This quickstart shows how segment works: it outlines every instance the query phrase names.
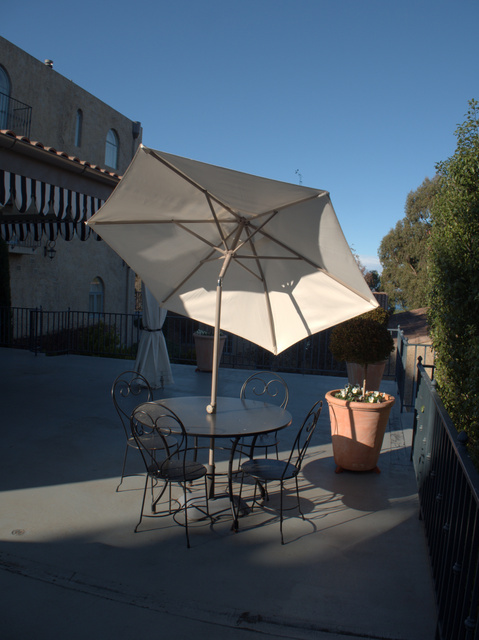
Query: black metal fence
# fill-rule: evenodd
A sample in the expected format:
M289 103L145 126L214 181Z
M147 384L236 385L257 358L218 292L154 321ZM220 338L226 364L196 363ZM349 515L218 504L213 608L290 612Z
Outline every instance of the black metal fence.
M401 402L401 413L404 409L413 411L416 394L415 382L418 357L420 356L424 365L433 365L435 354L432 345L420 343L410 343L402 330L398 326L396 334L397 342L395 365L395 377Z
M345 375L345 365L334 360L328 348L330 332L329 330L314 335L294 345L277 356L273 355L268 351L242 338L228 333L221 361L221 367L248 369L264 369L296 373L310 374ZM188 318L168 313L163 329L171 361L177 363L196 363L196 358L193 334L198 327L198 323Z
M110 313L92 313L80 311L47 311L40 308L12 308L2 307L0 311L0 346L29 349L34 352L56 355L69 353L135 359L141 332L141 313L130 314ZM277 356L237 336L228 335L220 366L226 367L250 369L265 369L296 373L346 376L345 363L335 361L329 349L330 330L326 330L297 343ZM193 364L197 361L193 335L198 327L198 322L185 317L169 313L163 327L170 360L174 363ZM395 354L389 359L385 374L386 379L395 379Z
M0 346L28 349L36 353L44 353L48 355L59 355L69 353L110 357L135 358L141 331L141 314L97 313L67 310L63 311L46 311L41 308L17 308L0 307Z
M478 616L479 602L479 473L470 460L466 448L467 439L464 433L458 433L437 394L433 377L434 366L424 366L420 357L417 369L417 391L414 422L414 436L412 455L418 487L421 516L424 522L437 598L438 617L437 638L441 640L479 640ZM427 373L426 368L432 372L431 379Z

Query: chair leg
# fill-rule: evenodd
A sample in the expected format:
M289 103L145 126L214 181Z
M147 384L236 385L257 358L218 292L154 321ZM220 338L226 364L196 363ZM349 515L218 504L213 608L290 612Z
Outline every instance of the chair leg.
M252 504L251 511L253 511L255 503L256 503L256 493L258 485L258 481L255 479L254 491Z
M260 492L261 499L268 501L269 501L269 496L267 486L267 481L264 481L264 485L258 480L256 480L256 486L259 488Z
M125 452L123 462L121 475L120 482L117 487L116 490L118 492L121 485L123 481L126 464L128 453L128 448L129 450L128 443L125 448Z
M244 473L242 470L241 475L240 485L239 496L239 502L241 502L243 485L244 477ZM231 494L232 492L232 482L231 484Z
M137 524L134 531L136 533L142 521L144 507L147 489L148 487L149 476L147 474L146 476L145 485L142 500L140 516L140 519Z
M185 517L185 527L187 544L187 548L190 548L190 543L188 525L188 504L186 486L186 480L183 484L184 503Z
M298 476L296 475L295 479L296 485L296 489L298 508L299 512L303 520L305 520L305 517L301 509L299 491Z
M280 485L280 526L281 544L284 545L283 528L283 483L281 480Z
M164 480L164 485L159 495L156 499L152 501L152 508L151 506L152 513L156 513L156 507L159 501L160 501L166 490L170 484L168 480L166 480L165 482ZM171 494L171 487L170 489L170 496ZM171 504L170 506L170 512L171 510Z
M208 517L210 517L209 507L208 494L208 486L207 477L206 475L204 479L205 481L205 490L206 508L206 512Z

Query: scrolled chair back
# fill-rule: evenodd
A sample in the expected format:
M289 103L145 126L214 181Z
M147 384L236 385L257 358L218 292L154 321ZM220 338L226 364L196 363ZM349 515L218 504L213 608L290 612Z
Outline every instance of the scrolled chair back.
M257 372L249 377L243 384L240 393L240 398L258 399L277 404L284 409L286 408L289 400L289 392L287 384L282 377L275 373L271 372Z
M179 417L171 409L159 402L146 402L135 408L130 417L130 423L131 433L136 442L142 456L150 471L152 465L160 469L162 464L173 456L177 458L182 451L186 455L187 447L187 435L183 424ZM164 450L164 456L159 460L158 450ZM154 449L147 445L153 440L156 444ZM171 444L173 438L175 443L173 448ZM158 441L162 442L162 446L158 447Z
M311 408L305 418L300 429L298 430L288 461L296 467L298 474L300 470L306 453L317 425L322 408L322 401L318 400Z
M143 400L147 402L152 400L152 389L147 379L141 374L133 370L128 370L120 374L114 381L111 388L111 395L114 406L119 416L126 433L128 436L128 424L130 415L133 408Z

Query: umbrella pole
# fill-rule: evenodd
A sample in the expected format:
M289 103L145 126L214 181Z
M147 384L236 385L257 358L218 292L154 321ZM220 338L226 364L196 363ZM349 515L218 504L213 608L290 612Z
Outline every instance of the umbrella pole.
M211 388L211 399L210 403L207 407L207 413L216 413L217 390L219 363L219 347L221 328L220 329L223 279L225 273L234 254L234 250L230 250L226 253L223 266L218 277L216 292L216 306L214 332L213 355L212 381ZM240 225L240 228L235 239L234 246L236 245L242 229L244 225Z
M216 299L215 325L214 328L213 353L212 381L211 386L211 401L207 408L208 413L216 413L217 392L219 361L220 324L222 293L222 277L219 277L217 282Z
M217 389L219 362L219 348L220 326L222 288L222 278L220 277L217 282L215 322L213 348L213 363L212 372L211 399L209 404L206 409L209 414L216 413ZM214 498L215 494L215 472L214 449L214 439L212 439L210 444L209 453L208 467L207 486L208 498Z
M212 378L210 403L206 409L209 414L216 413L218 375L219 367L219 347L221 327L221 308L223 279L234 253L234 249L238 242L244 225L244 221L237 230L233 245L233 249L230 249L225 255L225 259L217 280L215 320L214 331L213 356ZM212 440L209 452L209 469L210 473L209 478L208 494L210 498L214 497L215 489L214 482L215 474L214 451L214 440Z

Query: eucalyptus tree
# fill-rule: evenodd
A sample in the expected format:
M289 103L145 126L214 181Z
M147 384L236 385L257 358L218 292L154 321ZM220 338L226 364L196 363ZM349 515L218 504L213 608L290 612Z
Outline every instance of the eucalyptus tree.
M427 242L431 227L431 207L438 189L438 177L432 179L426 178L418 188L408 194L405 206L405 217L398 221L395 227L385 236L381 242L378 253L382 267L381 282L382 291L388 294L390 305L406 309L420 308L426 306L427 290L427 275L426 271L427 257Z

